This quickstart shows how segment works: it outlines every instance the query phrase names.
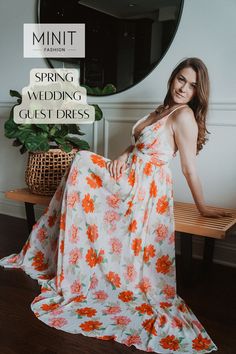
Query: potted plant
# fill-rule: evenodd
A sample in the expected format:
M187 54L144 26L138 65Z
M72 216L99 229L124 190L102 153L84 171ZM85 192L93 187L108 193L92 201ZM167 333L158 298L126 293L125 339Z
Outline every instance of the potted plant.
M15 106L21 104L22 100L22 96L18 91L10 90L10 95L17 98L17 102L12 106L8 120L4 123L4 132L6 137L10 139L14 139L12 145L20 148L20 153L23 154L28 150L28 161L25 176L25 180L31 193L46 195L52 195L55 191L63 175L70 164L74 156L80 149L89 151L90 147L87 141L83 140L78 137L85 135L80 129L79 125L75 124L16 124L13 119L14 112L13 111ZM93 94L93 89L96 94L107 94L115 91L114 85L108 85L103 89L86 87L89 94ZM93 105L95 108L95 121L102 120L103 114L98 105Z

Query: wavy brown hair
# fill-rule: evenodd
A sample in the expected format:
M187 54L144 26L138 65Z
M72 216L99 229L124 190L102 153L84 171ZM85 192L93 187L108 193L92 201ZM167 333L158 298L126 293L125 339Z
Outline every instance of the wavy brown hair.
M206 129L206 118L208 110L209 99L210 87L208 71L204 63L198 58L192 57L194 58L188 58L182 61L173 71L168 81L168 91L164 100L164 106L170 104L172 97L171 98L170 88L175 78L179 71L185 68L191 67L196 73L197 77L197 82L196 93L190 102L188 102L189 107L193 110L194 114L198 127L197 150L197 155L201 149L208 139L206 135L211 133Z

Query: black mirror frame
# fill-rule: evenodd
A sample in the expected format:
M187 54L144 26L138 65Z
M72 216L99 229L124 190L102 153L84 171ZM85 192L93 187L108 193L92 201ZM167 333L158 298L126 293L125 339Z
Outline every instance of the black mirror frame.
M102 95L89 95L87 92L87 95L92 97L96 97L113 96L111 95L122 93L127 90L135 86L141 82L154 71L163 59L169 50L173 42L179 27L183 12L184 4L184 0L179 0L181 1L179 10L179 14L178 19L176 25L176 27L171 40L170 40L169 44L166 49L163 53L156 65L151 68L148 74L147 74L138 81L120 91ZM40 23L40 6L41 0L37 0L36 9L36 19L37 23ZM45 60L48 66L49 67L53 69L54 67L50 61L50 58L44 57L43 59Z

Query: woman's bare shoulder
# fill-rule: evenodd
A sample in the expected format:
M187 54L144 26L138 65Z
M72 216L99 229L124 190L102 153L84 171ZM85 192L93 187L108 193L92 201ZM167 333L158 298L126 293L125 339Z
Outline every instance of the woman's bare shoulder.
M191 107L187 106L180 107L182 108L176 110L173 115L173 123L178 124L188 123L197 126L197 125L194 113Z
M193 110L188 106L185 106L173 112L175 113L172 123L172 128L175 135L178 134L183 134L185 135L197 137L198 133L198 127Z

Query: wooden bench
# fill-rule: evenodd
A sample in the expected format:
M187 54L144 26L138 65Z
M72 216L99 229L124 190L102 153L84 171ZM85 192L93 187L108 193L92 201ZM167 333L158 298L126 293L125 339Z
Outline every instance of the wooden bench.
M180 237L182 264L182 273L185 284L191 284L192 276L192 236L195 235L204 237L203 265L206 270L211 265L213 257L215 239L225 239L227 235L236 225L236 210L223 208L210 207L211 209L218 210L222 210L230 212L233 216L217 218L207 218L200 215L195 205L195 204L179 202L175 202L174 205L175 227L175 231L179 233ZM34 204L47 206L52 198L49 196L42 196L31 193L27 188L17 189L6 192L5 197L12 200L24 202L29 233L31 231L32 227L35 223Z
M206 271L212 263L215 243L215 239L225 239L227 235L235 229L236 225L236 209L231 209L209 206L212 210L229 212L233 216L216 218L209 218L201 216L197 209L195 204L179 202L174 202L175 227L175 231L180 234L180 238L182 263L182 272L185 284L191 284L192 280L192 236L194 235L204 237L203 266L203 271Z

